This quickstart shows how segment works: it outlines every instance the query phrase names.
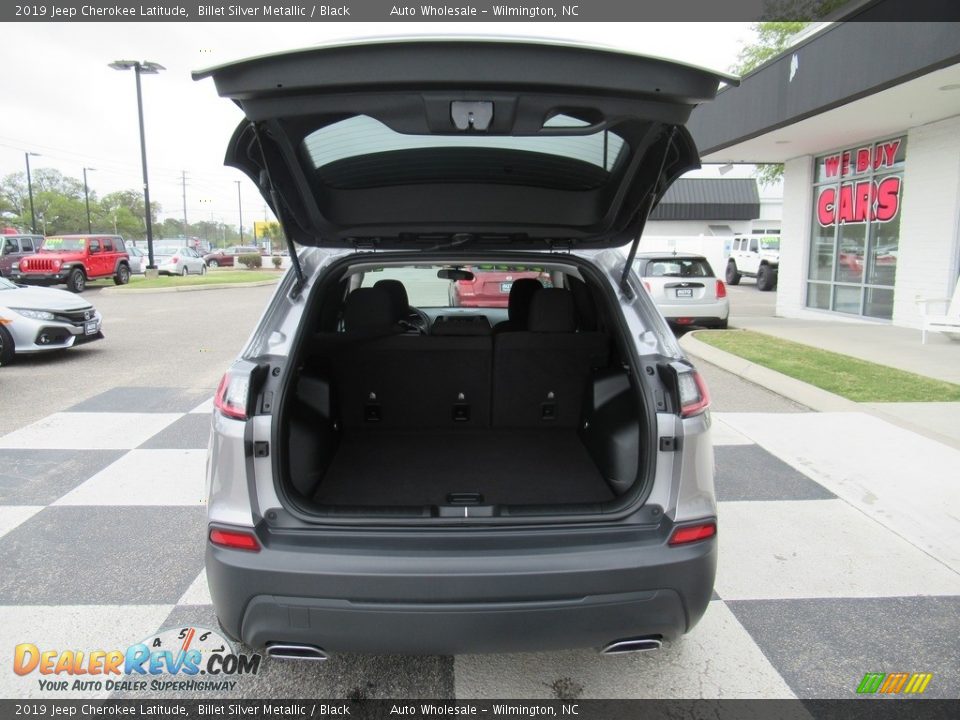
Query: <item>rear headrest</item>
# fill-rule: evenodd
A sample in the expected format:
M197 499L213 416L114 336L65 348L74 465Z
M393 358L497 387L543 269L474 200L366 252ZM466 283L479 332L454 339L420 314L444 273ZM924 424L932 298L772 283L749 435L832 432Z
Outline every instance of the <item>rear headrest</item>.
M410 313L408 296L405 287L401 281L394 279L385 279L377 281L374 285L375 288L381 288L388 293L394 313L394 318L397 320L405 319Z
M534 294L531 304L528 323L528 330L532 332L552 333L569 332L574 332L576 328L573 297L569 291L558 288L544 288Z
M343 317L344 329L348 332L352 332L372 330L386 330L396 323L393 306L388 291L381 287L357 288L348 295L344 306Z
M508 298L508 319L513 323L518 324L518 329L524 329L528 320L530 305L533 297L536 292L542 289L542 285L539 280L532 278L522 278L514 281L511 287Z

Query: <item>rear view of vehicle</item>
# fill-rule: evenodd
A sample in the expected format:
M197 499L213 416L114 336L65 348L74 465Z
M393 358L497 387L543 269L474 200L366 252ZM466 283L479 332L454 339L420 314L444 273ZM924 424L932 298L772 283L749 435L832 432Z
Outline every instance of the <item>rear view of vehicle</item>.
M480 266L466 268L473 273L473 279L457 281L452 285L450 291L450 305L456 307L508 307L509 295L514 282L518 280L531 279L537 281L543 286L550 287L549 277L539 268L529 268L522 266L497 265L488 264Z
M708 393L618 246L634 255L647 215L675 178L698 165L697 151L683 125L695 103L713 98L722 75L657 60L594 49L524 42L434 40L337 46L237 63L210 70L220 94L237 102L248 116L231 138L226 161L258 182L290 241L292 263L252 337L217 389L208 471L207 576L216 613L226 633L278 657L319 659L331 652L462 653L593 647L608 653L654 649L692 628L709 605L715 572L717 528ZM452 302L463 284L506 271L479 306Z
M644 253L637 256L636 267L645 287L661 312L670 324L676 326L689 326L693 325L723 329L728 326L729 300L724 282L716 277L706 258L698 255L659 253Z

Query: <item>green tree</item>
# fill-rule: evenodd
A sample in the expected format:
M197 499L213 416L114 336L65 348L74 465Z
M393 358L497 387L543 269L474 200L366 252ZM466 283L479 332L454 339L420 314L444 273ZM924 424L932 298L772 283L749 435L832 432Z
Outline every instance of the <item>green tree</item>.
M114 231L127 238L138 239L145 237L146 232L144 218L144 201L142 193L136 190L125 190L111 193L103 197L98 204L97 220L94 226L102 231ZM155 227L157 223L157 216L161 206L157 203L151 202L151 220Z

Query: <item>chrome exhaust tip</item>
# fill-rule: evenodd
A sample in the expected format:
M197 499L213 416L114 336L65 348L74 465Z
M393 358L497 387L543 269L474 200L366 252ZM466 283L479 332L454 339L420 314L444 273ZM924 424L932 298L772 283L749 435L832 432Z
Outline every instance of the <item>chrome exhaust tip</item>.
M268 643L265 650L268 657L280 659L293 660L324 661L328 659L327 653L323 650L315 646L302 644L288 643Z
M602 649L600 653L606 655L616 655L652 651L661 649L662 639L658 636L625 639L611 642Z

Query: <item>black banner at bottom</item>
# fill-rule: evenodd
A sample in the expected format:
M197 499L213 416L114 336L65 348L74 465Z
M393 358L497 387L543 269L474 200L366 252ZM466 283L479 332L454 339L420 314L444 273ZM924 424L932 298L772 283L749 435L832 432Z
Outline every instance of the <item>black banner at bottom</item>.
M134 718L250 718L257 720L268 718L359 718L366 720L461 718L568 718L572 720L741 720L795 719L880 720L907 718L914 720L951 720L960 716L960 700L925 700L917 698L860 698L849 700L575 700L563 701L541 700L272 700L0 700L0 718Z

